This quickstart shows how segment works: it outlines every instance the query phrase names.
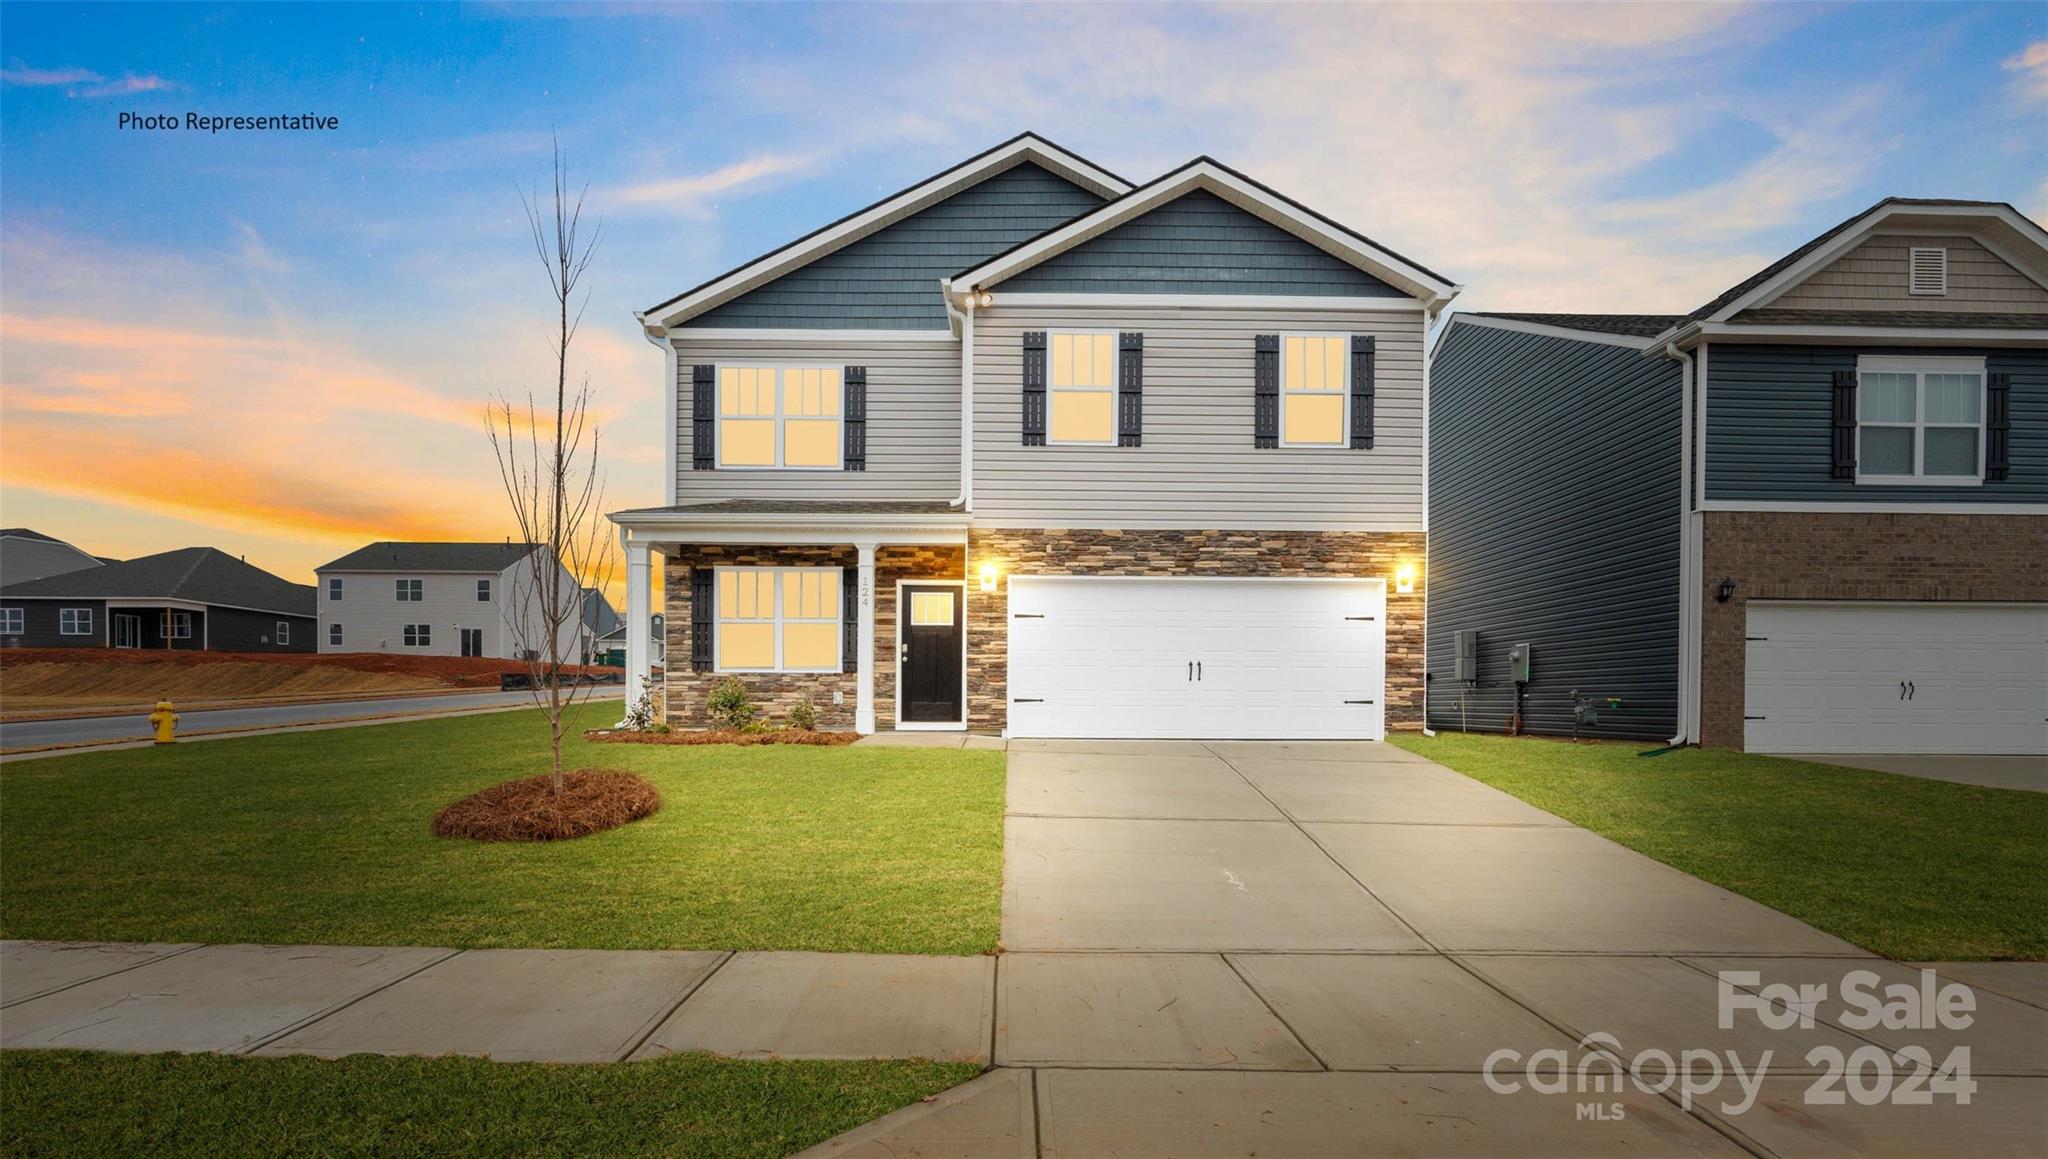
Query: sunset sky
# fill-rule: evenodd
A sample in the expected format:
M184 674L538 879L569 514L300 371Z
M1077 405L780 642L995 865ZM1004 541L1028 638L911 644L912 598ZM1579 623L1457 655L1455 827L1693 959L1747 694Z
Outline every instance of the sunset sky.
M489 394L546 385L548 292L526 237L518 191L545 181L554 133L605 228L579 353L604 410L611 509L660 503L660 357L631 319L641 309L1027 128L1137 182L1206 152L1460 280L1465 308L1684 311L1882 195L2006 199L2040 221L2048 209L2048 35L2041 5L1476 7L480 6L3 6L0 23L0 517L118 557L207 543L306 583L315 565L375 538L497 539L510 529L480 414ZM121 112L339 116L334 133L120 130Z

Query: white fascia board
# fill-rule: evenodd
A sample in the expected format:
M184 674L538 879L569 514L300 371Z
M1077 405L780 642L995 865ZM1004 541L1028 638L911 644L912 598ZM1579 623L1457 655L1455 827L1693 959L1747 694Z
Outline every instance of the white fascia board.
M1438 341L1449 334L1449 328L1462 324L1535 335L1617 346L1642 351L1650 350L1656 344L1654 339L1562 327L1511 319L1492 318L1460 312L1453 314Z
M1306 311L1319 310L1362 312L1372 311L1408 313L1425 309L1425 303L1417 298L1304 295L1232 295L1189 293L1163 294L1075 293L992 293L991 309L1006 307L1044 307L1217 309Z
M1710 512L1756 512L1870 514L1934 514L2039 516L2048 515L2048 503L1946 502L1882 501L1743 501L1711 500L1704 503L1701 509Z
M1685 328L1672 340L1682 349L1706 340L1769 343L1796 343L1808 341L1848 341L1880 345L1904 345L1931 344L1983 346L2038 346L2048 343L2048 329L2003 329L1999 328L1769 325L1701 322Z
M1106 197L1120 197L1131 189L1126 182L1036 137L1026 136L954 167L824 229L802 241L766 254L695 290L635 315L651 330L673 326L917 212L993 174L1029 160Z
M1429 274L1356 235L1339 230L1281 198L1204 159L1175 175L1125 196L954 278L955 286L973 289L993 288L1005 279L1195 189L1205 189L1346 261L1381 277L1417 298L1432 303L1446 301L1460 289Z
M793 343L818 343L840 345L868 342L953 344L957 340L950 330L816 329L781 328L685 328L668 330L668 342L675 347L694 341L759 341Z
M1960 219L1995 218L2048 250L2048 233L2023 216L2001 206L1956 206L1893 204L1880 206L1830 241L1706 318L1706 323L1723 322L1742 310L1765 305L1801 283L1810 275L1863 243L1889 218L1900 215L1915 217L1952 217Z

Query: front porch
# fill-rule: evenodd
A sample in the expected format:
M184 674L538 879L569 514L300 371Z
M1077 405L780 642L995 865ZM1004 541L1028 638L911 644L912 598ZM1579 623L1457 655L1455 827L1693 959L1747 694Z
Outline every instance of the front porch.
M208 645L207 605L192 601L160 598L144 599L107 599L106 604L108 647L120 649L158 650L205 650Z
M626 558L629 625L645 623L653 607L654 554L661 555L668 661L659 707L672 728L707 728L709 696L721 683L736 678L768 721L782 721L797 703L809 701L821 728L873 733L884 730L964 731L968 727L965 660L967 515L944 503L727 500L722 502L615 513ZM652 651L644 634L628 631L626 663L628 704L638 700L650 677Z

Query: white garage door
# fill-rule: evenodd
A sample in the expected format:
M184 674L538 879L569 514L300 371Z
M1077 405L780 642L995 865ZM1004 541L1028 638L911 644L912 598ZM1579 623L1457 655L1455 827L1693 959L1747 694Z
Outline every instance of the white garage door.
M1381 580L1012 577L1009 587L1009 732L1016 737L1136 738L1379 739L1383 734L1385 585Z
M1749 603L1747 610L1746 749L1759 752L2022 754L2048 753L2048 604Z

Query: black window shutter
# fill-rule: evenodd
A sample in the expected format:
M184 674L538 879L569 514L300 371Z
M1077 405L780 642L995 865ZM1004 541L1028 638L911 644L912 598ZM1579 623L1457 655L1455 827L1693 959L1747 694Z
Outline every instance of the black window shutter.
M1374 429L1376 338L1369 335L1353 335L1351 341L1351 361L1352 365L1350 443L1351 449L1371 449L1374 445Z
M715 385L716 368L712 365L694 365L693 370L692 418L693 422L693 470L713 470L716 465L715 428L717 405Z
M844 370L844 445L843 468L848 471L866 471L866 431L867 411L865 366L846 366Z
M857 671L858 655L859 567L844 567L842 579L842 672L851 673ZM897 631L901 632L900 619Z
M690 578L691 604L691 666L693 671L708 672L715 669L714 635L715 631L715 609L714 569L699 567L691 569Z
M2010 408L2011 388L2011 375L2007 372L1992 372L1987 377L1985 479L1992 481L2009 479L2011 424Z
M1142 422L1143 349L1144 339L1143 333L1121 333L1119 338L1118 401L1118 445L1128 447L1141 446Z
M1256 335L1255 339L1254 362L1254 448L1276 448L1279 444L1279 425L1280 347L1278 335Z
M1857 397L1857 373L1853 370L1834 370L1832 378L1832 477L1836 479L1853 479L1856 473Z
M1028 446L1043 446L1046 442L1046 368L1046 332L1032 331L1022 334L1022 444Z

